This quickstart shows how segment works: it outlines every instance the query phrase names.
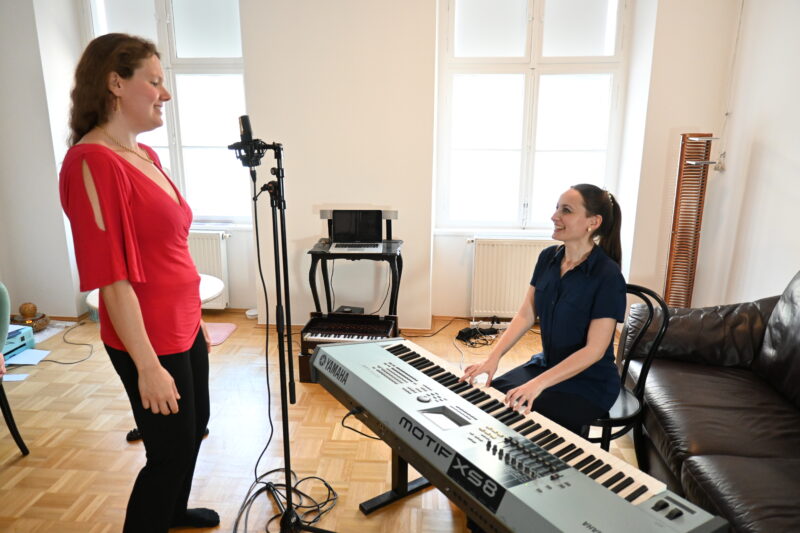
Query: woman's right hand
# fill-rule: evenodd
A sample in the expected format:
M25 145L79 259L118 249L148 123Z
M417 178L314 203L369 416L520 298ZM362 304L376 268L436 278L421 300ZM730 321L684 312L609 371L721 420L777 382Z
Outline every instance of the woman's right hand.
M477 377L483 374L487 374L487 379L485 384L487 387L491 385L491 382L497 370L500 358L493 355L490 355L486 360L481 363L471 365L466 368L462 377L460 378L459 382L468 381L471 385Z
M178 413L178 401L180 398L174 379L159 363L147 369L139 371L138 385L143 407L150 410L155 414L159 414L168 415L174 413Z

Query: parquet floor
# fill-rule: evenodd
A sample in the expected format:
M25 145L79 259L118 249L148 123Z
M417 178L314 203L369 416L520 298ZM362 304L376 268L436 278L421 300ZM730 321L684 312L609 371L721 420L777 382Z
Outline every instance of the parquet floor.
M126 395L103 349L97 324L87 321L67 334L68 341L92 343L95 354L87 361L68 366L47 363L14 369L12 373L30 373L24 382L8 382L4 384L17 424L32 454L22 458L4 423L0 423L0 532L31 533L103 533L120 531L130 488L145 459L142 444L125 442L125 434L134 426ZM266 393L264 331L240 312L208 312L207 322L235 322L239 328L211 354L211 380L212 408L209 437L203 442L190 504L217 509L221 516L219 531L232 531L240 506L254 478L254 468L269 436L268 396L275 434L259 465L258 474L283 466L276 345L271 334L269 365L271 394ZM358 504L390 488L390 450L385 444L361 436L339 425L347 411L318 385L297 383L297 404L290 407L290 432L293 470L301 477L315 475L328 481L338 493L338 504L317 526L340 532L379 533L386 532L465 533L464 514L433 488L365 517L358 510ZM413 341L442 357L457 363L462 358L452 340L465 321L456 320L435 337L416 337ZM86 356L89 347L68 345L59 334L36 347L52 351L48 359L73 362ZM264 531L267 519L276 512L270 500L262 494L251 508L247 531ZM506 368L523 361L540 346L539 337L530 332L503 361ZM631 442L619 439L611 452L633 462ZM488 349L463 349L465 364L479 360ZM319 482L309 482L305 490L320 500L327 492ZM347 422L365 429L351 417ZM448 322L438 319L436 329ZM245 532L243 520L237 530ZM268 530L278 531L276 523Z

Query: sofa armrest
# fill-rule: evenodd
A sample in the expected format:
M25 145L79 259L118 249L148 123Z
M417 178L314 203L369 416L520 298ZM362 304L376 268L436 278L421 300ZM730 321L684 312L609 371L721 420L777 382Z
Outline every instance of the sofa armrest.
M668 329L655 355L656 358L672 359L712 365L749 368L753 360L761 349L766 325L779 297L775 296L751 302L700 308L670 308ZM622 359L626 356L635 335L643 327L647 309L643 304L635 304L631 308L620 338L619 354ZM634 354L634 358L643 358L651 346L661 319L661 310L656 308L653 322L645 333Z

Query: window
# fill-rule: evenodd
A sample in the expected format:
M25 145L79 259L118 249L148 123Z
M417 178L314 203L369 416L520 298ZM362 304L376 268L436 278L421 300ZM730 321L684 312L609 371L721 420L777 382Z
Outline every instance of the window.
M250 222L250 180L227 145L239 140L238 117L245 114L242 53L239 18L239 0L89 0L94 36L112 32L122 32L142 36L154 42L160 51L167 87L174 98L165 108L165 127L140 135L139 140L155 149L165 167L192 207L196 222Z
M442 3L440 61L439 123L436 204L436 228L545 230L551 227L550 218L559 194L575 183L587 182L614 189L620 117L619 90L623 58L619 28L624 9L616 0L447 0Z

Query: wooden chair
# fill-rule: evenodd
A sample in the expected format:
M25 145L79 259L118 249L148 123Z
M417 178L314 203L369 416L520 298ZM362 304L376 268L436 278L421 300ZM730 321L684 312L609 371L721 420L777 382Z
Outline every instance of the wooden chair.
M642 426L642 412L646 379L653 359L668 326L669 309L663 299L656 293L650 289L637 285L627 284L627 293L639 297L644 303L647 308L647 314L642 327L638 331L627 350L620 350L620 354L623 358L620 377L621 385L619 396L607 415L594 421L590 426L602 428L602 433L600 437L588 437L589 442L600 442L602 450L609 450L611 440L618 438L632 430L634 431L634 440L641 436ZM661 308L661 323L651 345L645 355L637 382L632 390L626 386L629 366L631 360L636 354L642 336L649 328L655 317L654 303ZM626 339L621 339L620 344L624 343Z
M3 416L13 438L23 455L28 455L29 451L22 438L18 430L13 417L12 411L3 387L3 379L0 375L0 411L2 411ZM10 299L6 288L4 284L0 283L0 346L4 346L7 338L10 314Z

